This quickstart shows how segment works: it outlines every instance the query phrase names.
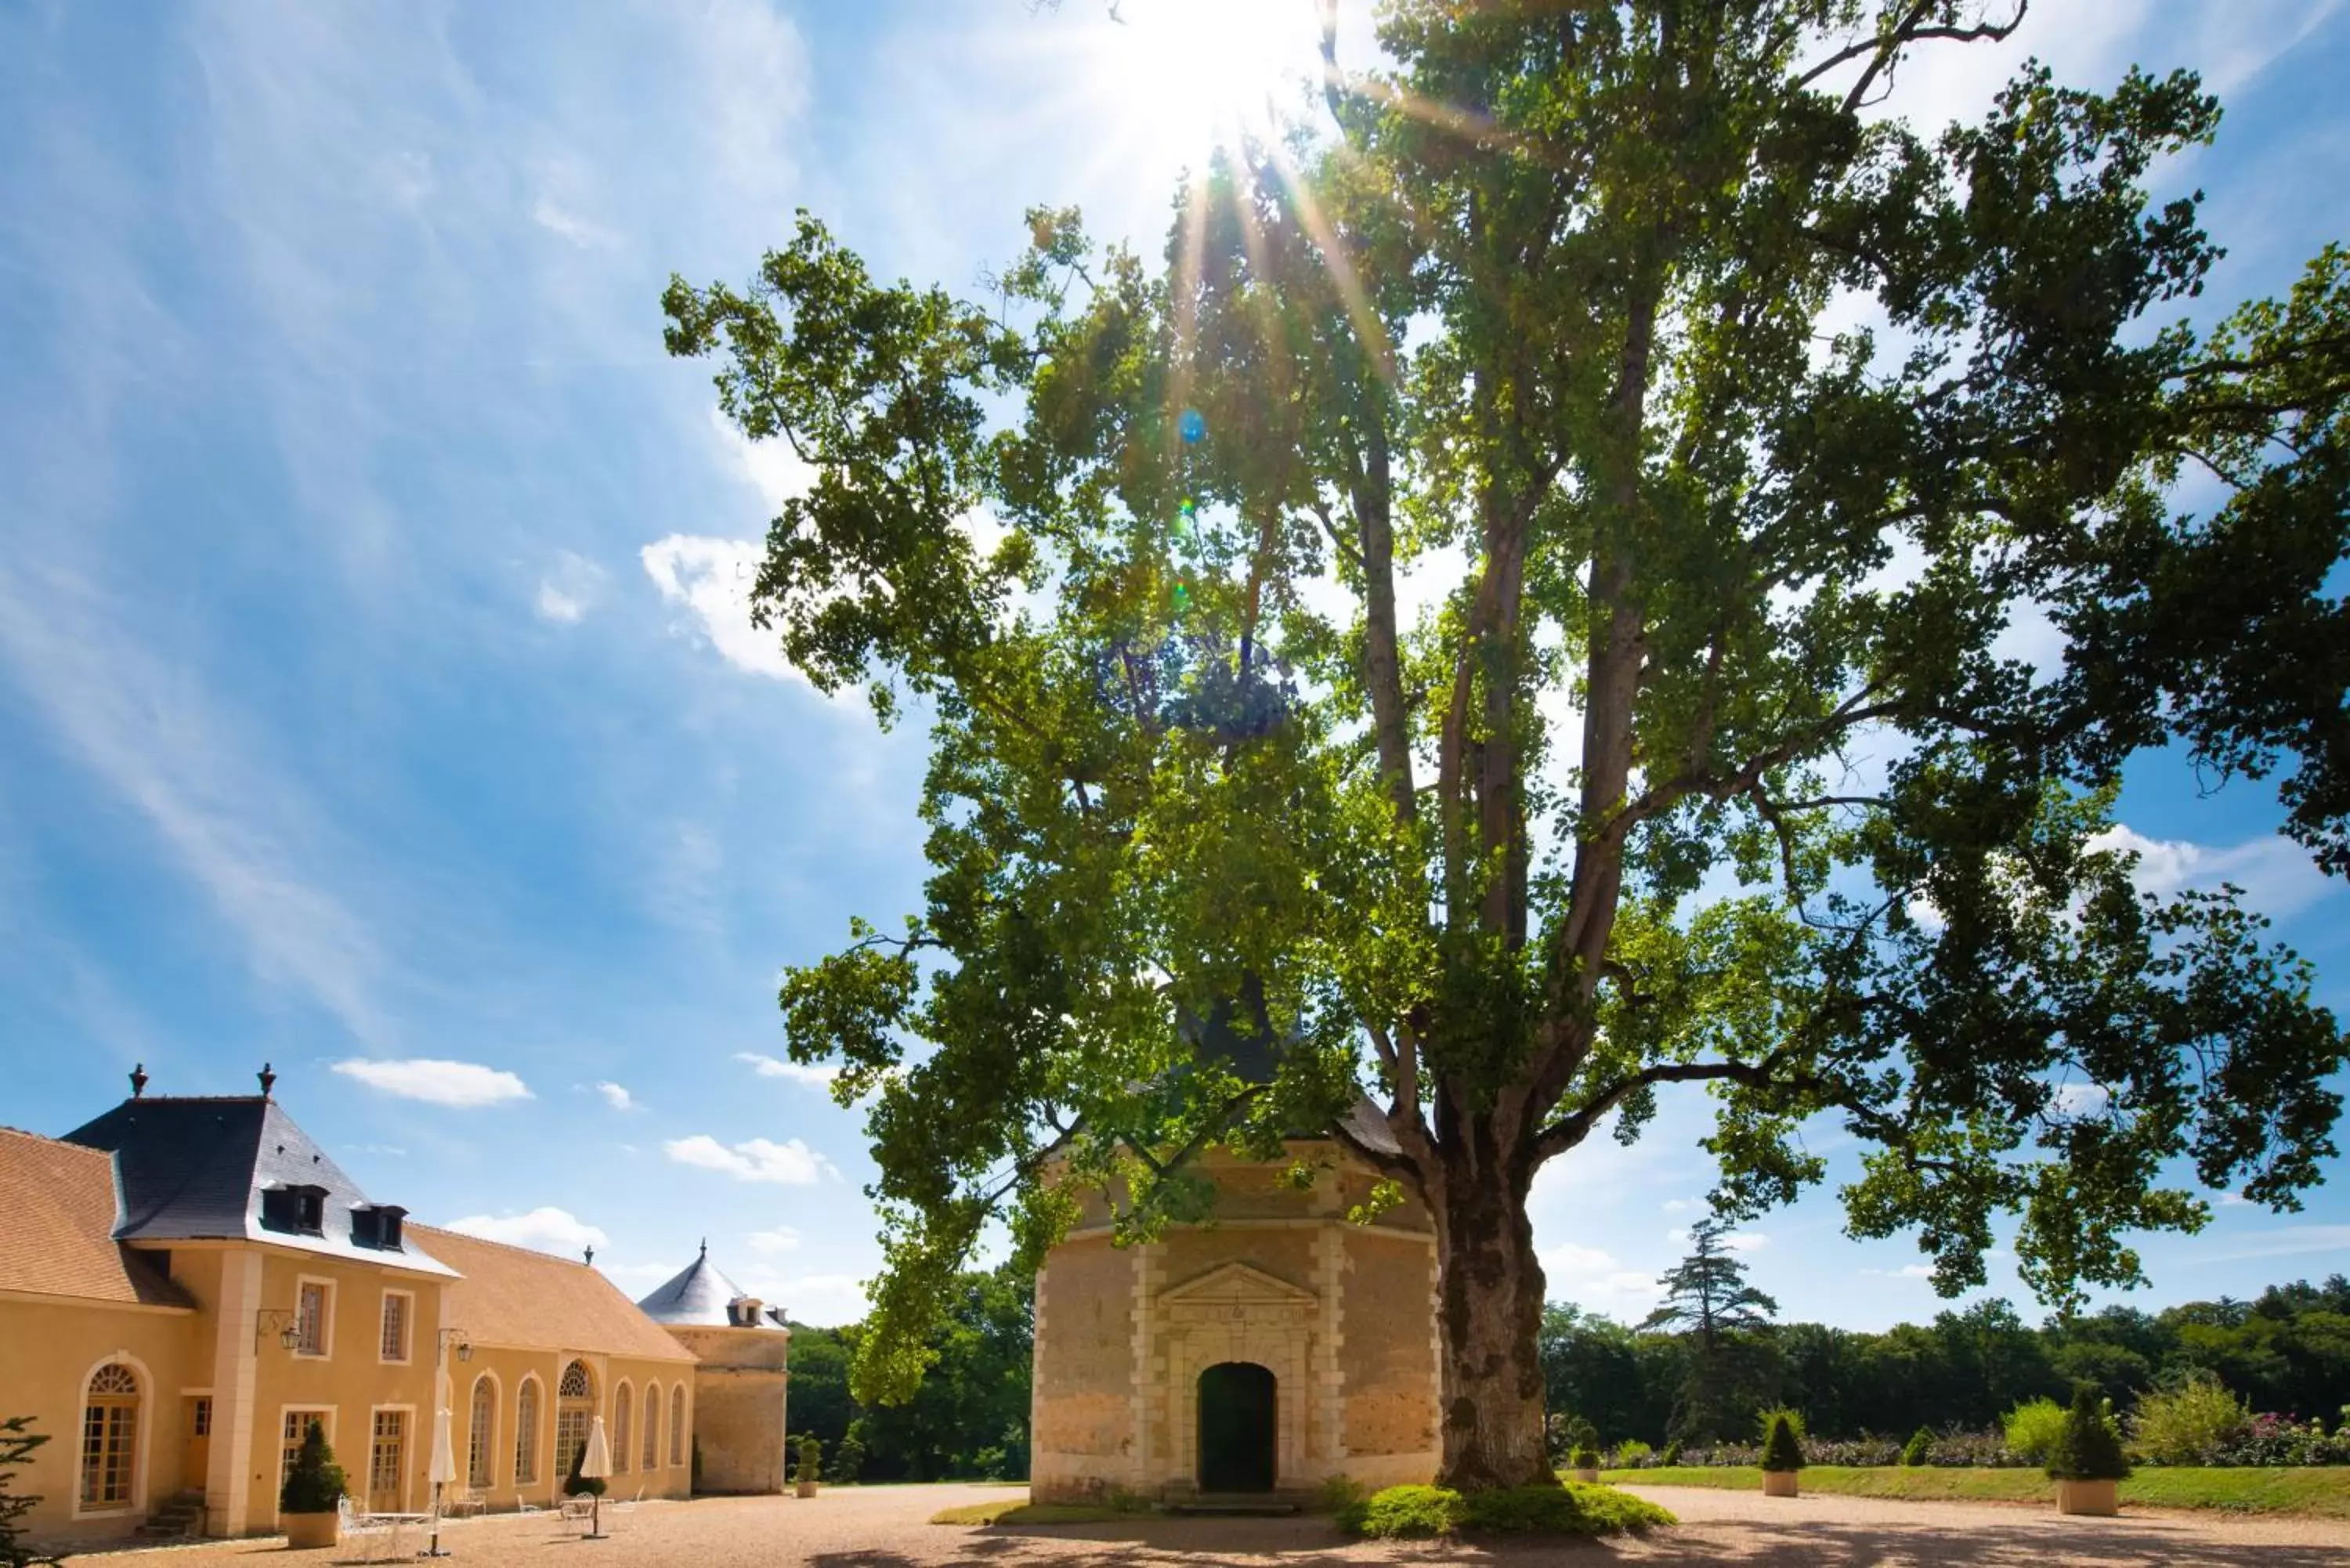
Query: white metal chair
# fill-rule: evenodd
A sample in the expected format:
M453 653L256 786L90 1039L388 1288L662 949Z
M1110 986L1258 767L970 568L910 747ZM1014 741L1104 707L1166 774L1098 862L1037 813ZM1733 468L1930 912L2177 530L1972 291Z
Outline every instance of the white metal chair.
M374 1550L380 1542L390 1545L395 1541L395 1529L387 1521L377 1520L358 1508L348 1495L338 1501L339 1532L341 1542L354 1549L352 1554L361 1561L375 1561Z

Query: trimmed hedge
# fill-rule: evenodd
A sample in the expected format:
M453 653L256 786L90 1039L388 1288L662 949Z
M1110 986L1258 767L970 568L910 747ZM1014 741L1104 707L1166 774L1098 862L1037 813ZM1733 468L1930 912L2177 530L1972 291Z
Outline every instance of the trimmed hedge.
M1678 1522L1670 1511L1609 1487L1570 1481L1558 1486L1540 1485L1464 1494L1443 1488L1412 1485L1389 1488L1349 1506L1337 1516L1340 1527L1354 1534L1388 1539L1424 1539L1469 1532L1593 1536L1640 1531Z

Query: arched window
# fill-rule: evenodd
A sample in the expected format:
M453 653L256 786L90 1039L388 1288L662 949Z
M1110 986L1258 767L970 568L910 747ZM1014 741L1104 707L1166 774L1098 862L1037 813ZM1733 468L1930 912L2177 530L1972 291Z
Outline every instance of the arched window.
M670 1410L670 1465L674 1466L683 1465L687 1440L685 1416L686 1390L681 1381L672 1388Z
M83 1508L129 1507L131 1501L140 1397L138 1379L130 1368L116 1361L100 1366L90 1376L86 1397L79 1501Z
M630 1469L631 1457L632 1414L635 1390L625 1378L616 1386L611 1438L611 1468L615 1473L626 1473Z
M660 1384L649 1381L643 1395L641 1469L649 1473L658 1468L660 1457L658 1432L660 1407Z
M489 1374L477 1376L472 1394L469 1421L468 1484L476 1490L486 1489L492 1485L492 1447L494 1437L495 1386Z
M536 1376L525 1376L518 1389L516 1409L515 1482L517 1487L535 1484L538 1480L536 1440L539 1421L540 1385Z
M588 1369L582 1361L573 1360L566 1366L558 1381L556 1431L555 1472L558 1478L567 1478L574 1464L585 1452L591 1428L594 1411L593 1385Z

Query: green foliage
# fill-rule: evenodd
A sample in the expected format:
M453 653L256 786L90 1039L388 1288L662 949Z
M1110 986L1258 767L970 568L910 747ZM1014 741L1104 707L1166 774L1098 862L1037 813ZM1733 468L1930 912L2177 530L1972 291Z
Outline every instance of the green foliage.
M1315 1507L1316 1511L1345 1517L1367 1501L1371 1491L1365 1484L1352 1477L1343 1474L1335 1474L1325 1478L1316 1490Z
M1530 1486L1471 1492L1462 1497L1461 1528L1467 1531L1527 1534L1590 1536L1638 1532L1678 1522L1670 1511L1627 1493L1595 1484L1569 1481L1563 1484Z
M336 1511L348 1489L347 1479L328 1441L322 1423L313 1420L307 1424L303 1440L290 1464L279 1495L278 1505L280 1512L311 1514Z
M832 1459L826 1472L827 1478L837 1482L852 1483L860 1479L866 1457L866 1450L860 1424L852 1422L847 1432L835 1447Z
M1459 1526L1462 1513L1461 1494L1447 1489L1423 1485L1405 1485L1385 1489L1340 1511L1337 1523L1349 1533L1386 1539L1422 1539L1451 1534Z
M2088 1385L2076 1388L2059 1436L2044 1465L2050 1477L2064 1480L2121 1480L2131 1474L2119 1431L2106 1403Z
M583 1447L573 1453L563 1486L565 1496L599 1498L608 1490L606 1478L587 1476L583 1472L585 1451Z
M1798 1420L1793 1412L1782 1410L1770 1413L1764 1428L1762 1464L1764 1471L1783 1472L1801 1470L1804 1464Z
M50 1440L47 1435L34 1430L33 1417L21 1416L0 1419L0 1568L56 1568L61 1559L36 1552L26 1542L22 1521L42 1499L40 1494L25 1494L13 1490L17 1470L28 1464L34 1453Z
M1916 1468L1926 1466L1929 1462L1933 1436L1929 1428L1920 1426L1904 1446L1901 1455L1901 1462L1904 1467Z
M2007 1448L2025 1462L2043 1465L2055 1449L2068 1418L2066 1408L2043 1397L2015 1407L2002 1420L2002 1428Z
M1669 1467L1679 1464L1682 1456L1682 1444L1676 1438L1667 1444L1659 1456L1660 1467Z
M823 1445L820 1439L813 1436L803 1436L797 1439L795 1448L796 1461L795 1480L801 1482L811 1483L817 1481L822 1474Z
M1423 1539L1453 1534L1461 1531L1585 1536L1635 1532L1677 1522L1668 1511L1606 1486L1571 1482L1461 1493L1432 1486L1400 1486L1384 1490L1340 1512L1338 1523L1350 1533L1387 1539Z
M1577 1470L1596 1469L1600 1462L1600 1456L1596 1449L1586 1446L1579 1446L1573 1449L1570 1455L1570 1467Z
M1636 1468L1651 1457L1655 1451L1651 1445L1638 1439L1626 1438L1617 1445L1613 1455L1613 1462L1620 1468Z
M2350 1520L2350 1466L2272 1469L2178 1468L2141 1469L2120 1484L2125 1505L2223 1511L2230 1514L2272 1514ZM2048 1480L2039 1470L2015 1468L1991 1469L1951 1467L1843 1467L1814 1465L1804 1471L1804 1493L1922 1500L1960 1500L2047 1504ZM1762 1487L1761 1470L1753 1467L1706 1466L1645 1470L1620 1478L1637 1484L1754 1490Z
M2082 90L2029 65L1973 123L1910 124L1895 64L1949 44L1945 5L1836 0L1758 27L1738 12L1630 0L1616 6L1386 7L1372 78L1333 77L1336 137L1300 127L1291 157L1217 160L1177 212L1165 265L1090 244L1072 212L1029 213L1032 244L980 303L879 279L807 214L747 286L669 285L668 348L713 359L722 407L748 437L789 441L816 478L771 524L752 613L820 689L865 688L886 722L911 693L932 717L923 909L785 975L778 996L795 1060L836 1063L874 1138L885 1262L854 1366L867 1405L905 1402L936 1362L935 1331L988 1218L1003 1211L1028 1261L1068 1226L1080 1188L1115 1193L1127 1238L1207 1210L1190 1157L1214 1143L1263 1154L1378 1096L1396 1147L1359 1149L1406 1192L1523 1212L1533 1168L1607 1125L1636 1139L1663 1093L1710 1086L1724 1219L1754 1214L1825 1177L1801 1133L1825 1116L1869 1149L1842 1197L1856 1235L1918 1232L1945 1295L1981 1282L1997 1218L2013 1214L2019 1272L2053 1303L2142 1277L2130 1233L2203 1225L2199 1186L2290 1209L2334 1157L2343 1031L2233 891L2141 897L2109 828L2126 763L2174 750L2222 774L2275 778L2292 836L2350 871L2340 568L2350 536L2350 254L2321 253L2287 299L2251 302L2203 336L2183 317L2220 254L2172 166L2215 135L2220 109L2188 72ZM1492 1312L1515 1344L1448 1345L1451 1376L1510 1423L1540 1419L1516 1378L1535 1324ZM1492 1480L1542 1434L1482 1451L1467 1422L1447 1424L1447 1472ZM2043 666L2006 657L1997 640L2029 603L2064 642ZM1455 574L1408 625L1394 589L1413 567ZM1888 321L1898 351L1830 319L1857 301ZM1835 785L1861 745L1894 761L1879 784ZM1450 1278L1518 1278L1492 1255L1443 1260ZM1400 105L1472 105L1473 139ZM2217 484L2189 510L2175 485L2191 463Z
M2140 1399L2130 1422L2130 1437L2135 1449L2151 1463L2168 1465L2203 1464L2247 1425L2251 1416L2240 1398L2213 1374L2201 1370L2189 1374L2168 1388L2150 1392Z

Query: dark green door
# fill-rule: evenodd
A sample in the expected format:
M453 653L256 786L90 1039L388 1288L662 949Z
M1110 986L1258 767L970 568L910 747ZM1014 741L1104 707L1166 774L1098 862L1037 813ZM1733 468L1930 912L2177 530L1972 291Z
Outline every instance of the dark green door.
M1273 1373L1262 1366L1247 1363L1220 1363L1205 1369L1199 1378L1199 1486L1203 1492L1261 1492L1272 1490L1275 1483L1276 1381Z

